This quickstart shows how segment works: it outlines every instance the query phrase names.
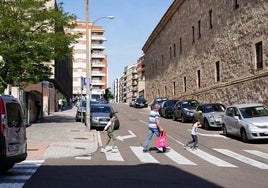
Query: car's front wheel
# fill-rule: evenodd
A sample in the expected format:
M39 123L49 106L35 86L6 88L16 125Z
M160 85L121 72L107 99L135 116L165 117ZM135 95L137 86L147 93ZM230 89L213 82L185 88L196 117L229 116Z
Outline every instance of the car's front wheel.
M175 121L176 121L176 117L174 113L172 116L172 120Z
M183 114L181 116L181 122L184 123L186 122L186 120Z
M248 142L247 134L246 133L245 129L242 129L241 132L241 138L243 142Z
M226 126L223 124L222 126L223 134L224 136L228 136L228 134Z
M205 118L204 122L204 126L205 130L208 130L210 127L208 122Z

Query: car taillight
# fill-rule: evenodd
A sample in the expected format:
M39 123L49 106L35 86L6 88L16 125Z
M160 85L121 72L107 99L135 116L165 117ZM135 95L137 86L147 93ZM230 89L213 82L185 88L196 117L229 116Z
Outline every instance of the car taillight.
M0 98L0 133L4 136L6 136L6 126L5 122L6 118L5 112L4 103L2 98Z

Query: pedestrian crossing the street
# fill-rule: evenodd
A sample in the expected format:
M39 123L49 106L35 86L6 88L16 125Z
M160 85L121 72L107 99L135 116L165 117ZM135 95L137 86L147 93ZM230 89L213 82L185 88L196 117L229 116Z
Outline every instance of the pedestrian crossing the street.
M0 187L3 188L22 188L26 181L31 178L32 175L34 174L44 161L45 160L27 160L20 163L14 165L14 167L7 172L1 175L0 178Z
M255 150L240 150L244 153L243 155L227 149L218 148L214 148L210 151L215 151L216 151L217 155L213 152L213 155L207 152L200 149L195 150L191 148L186 148L186 151L190 152L194 156L199 157L197 158L217 167L226 168L239 168L239 165L228 162L228 157L256 168L266 170L268 169L268 154L261 151ZM195 166L199 165L200 161L194 161L194 157L185 157L185 153L180 152L175 150L171 148L168 148L167 152L163 153L164 156L178 165L182 165ZM156 163L161 164L161 161L156 157L157 153L152 151L148 152L143 152L143 146L130 146L131 153L142 163ZM117 148L116 152L113 152L111 146L107 146L106 150L104 153L107 161L117 161L121 162L125 161L124 157L121 153L119 148ZM256 160L257 157L260 160ZM225 159L220 159L223 158Z

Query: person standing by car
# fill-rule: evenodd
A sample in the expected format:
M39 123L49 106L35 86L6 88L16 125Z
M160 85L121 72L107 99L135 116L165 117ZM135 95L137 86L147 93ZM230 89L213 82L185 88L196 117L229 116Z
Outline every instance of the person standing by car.
M114 134L114 126L116 118L117 118L114 112L111 112L110 115L110 120L105 127L103 131L103 132L107 131L107 138L105 143L101 148L100 152L104 153L105 151L106 146L110 143L111 139L113 142L112 152L118 152L115 150L116 144L116 138Z
M154 134L158 137L160 136L160 134L163 130L163 129L160 124L160 117L159 112L160 106L157 102L156 104L154 104L153 110L151 110L149 114L149 118L148 133L145 142L143 146L143 152L147 152L148 151L148 147L149 143L152 138Z
M193 124L191 134L192 140L186 142L184 146L185 147L186 147L190 144L194 144L191 146L192 147L190 148L197 149L198 139L197 132L198 128L202 126L201 124L201 120L199 117L196 122L196 123Z

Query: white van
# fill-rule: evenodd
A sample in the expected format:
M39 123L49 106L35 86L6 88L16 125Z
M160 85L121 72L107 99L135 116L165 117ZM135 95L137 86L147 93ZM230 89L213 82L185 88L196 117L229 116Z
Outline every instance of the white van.
M0 95L0 172L6 171L12 168L14 164L22 161L26 159L27 155L26 130L26 127L24 114L22 106L18 99L17 99L12 96Z

